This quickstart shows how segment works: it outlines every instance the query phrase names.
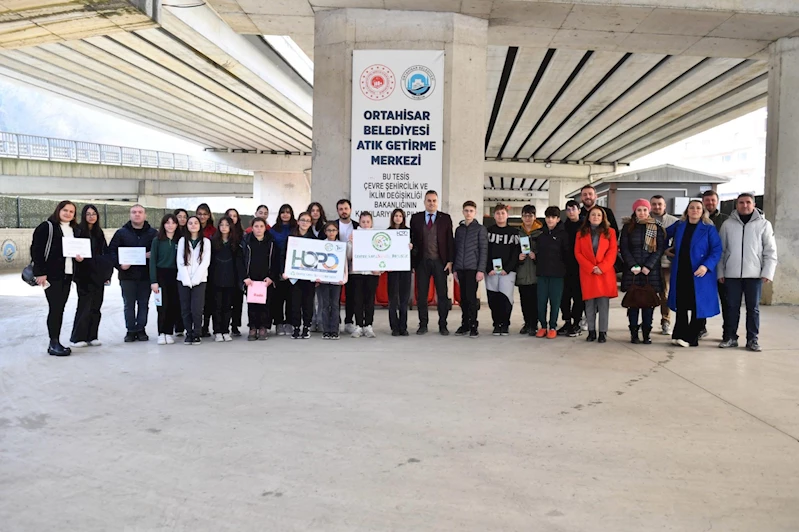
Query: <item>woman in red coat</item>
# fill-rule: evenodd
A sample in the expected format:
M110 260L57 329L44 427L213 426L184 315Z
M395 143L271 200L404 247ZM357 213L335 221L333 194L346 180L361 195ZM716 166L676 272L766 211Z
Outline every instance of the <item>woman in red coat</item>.
M600 207L594 206L590 210L576 238L575 247L575 256L579 265L580 284L585 305L589 333L586 341L597 341L596 326L596 317L599 313L599 330L598 341L602 343L606 342L609 316L609 300L618 296L616 273L614 267L618 248L615 230L611 228L604 210Z

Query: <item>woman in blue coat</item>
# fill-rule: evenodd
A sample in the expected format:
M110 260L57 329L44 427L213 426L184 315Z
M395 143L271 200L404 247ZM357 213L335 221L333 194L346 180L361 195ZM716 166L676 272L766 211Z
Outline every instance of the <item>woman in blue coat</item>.
M699 336L705 325L706 319L719 314L720 310L717 294L716 268L722 254L722 244L716 228L700 200L691 200L681 220L667 229L667 236L674 239L674 251L668 305L676 314L676 321L672 337L672 343L683 347L698 346Z

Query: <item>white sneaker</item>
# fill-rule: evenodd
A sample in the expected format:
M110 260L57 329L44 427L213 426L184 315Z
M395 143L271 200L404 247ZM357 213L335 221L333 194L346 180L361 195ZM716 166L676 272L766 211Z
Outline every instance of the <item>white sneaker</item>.
M97 339L94 340L91 340L91 341L87 343L91 346L102 346L102 342Z
M586 320L583 316L580 321L579 323L582 331L587 331L588 329L588 325Z
M70 345L71 348L84 348L89 346L88 342L83 341L79 341L81 342L71 342Z
M277 324L276 327L276 334L279 336L285 336L287 333L285 324Z
M363 329L360 327L354 327L352 334L351 332L351 337L354 338L358 338L362 336L363 334Z
M222 337L224 342L228 342L232 341L232 338L230 334L222 334Z
M175 344L174 343L174 339L172 335L165 335L166 344L169 345Z
M670 335L672 334L670 324L668 323L662 323L661 326L661 334L664 335Z
M364 327L364 336L368 338L375 338L376 336L371 325Z
M166 345L166 335L164 334L159 334L157 340L157 345Z
M345 333L350 334L351 334L355 332L357 328L356 325L352 324L346 324L344 328Z
M678 345L682 347L690 347L690 344L684 340L678 339L676 340L675 341L676 345Z
M218 333L214 335L214 341L217 342L223 342L224 340L222 334Z

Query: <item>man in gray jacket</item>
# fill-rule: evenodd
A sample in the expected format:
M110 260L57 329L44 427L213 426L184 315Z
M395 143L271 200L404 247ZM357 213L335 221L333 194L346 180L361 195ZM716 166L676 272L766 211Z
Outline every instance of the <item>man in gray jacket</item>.
M661 260L661 273L663 281L663 289L661 293L661 334L666 335L671 335L670 312L668 305L668 294L671 266L671 259L664 253ZM677 217L667 213L667 206L665 198L661 195L653 195L650 200L651 209L650 212L652 218L665 230L678 221Z
M725 318L724 331L727 336L718 347L725 348L738 346L737 331L739 322L741 301L745 297L746 309L747 349L751 351L761 351L758 341L759 325L759 303L763 284L773 280L777 264L777 250L773 227L755 207L754 195L744 192L736 199L736 209L723 224L720 232L723 248L722 257L717 268L719 281L725 285L728 303L728 312Z
M476 220L477 210L475 201L466 201L463 205L463 214L465 219L459 225L455 232L454 240L455 248L453 270L460 287L460 302L462 313L462 323L456 332L456 336L469 335L470 339L479 337L477 317L478 311L477 289L479 282L484 279L488 258L488 248L487 229Z

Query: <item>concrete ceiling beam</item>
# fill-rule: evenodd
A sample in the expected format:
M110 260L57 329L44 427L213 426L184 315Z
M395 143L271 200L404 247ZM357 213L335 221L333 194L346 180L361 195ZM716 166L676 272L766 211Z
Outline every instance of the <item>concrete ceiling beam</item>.
M489 176L512 178L541 179L587 179L589 176L615 172L617 168L612 164L561 164L555 163L551 164L520 161L484 161L484 175Z

